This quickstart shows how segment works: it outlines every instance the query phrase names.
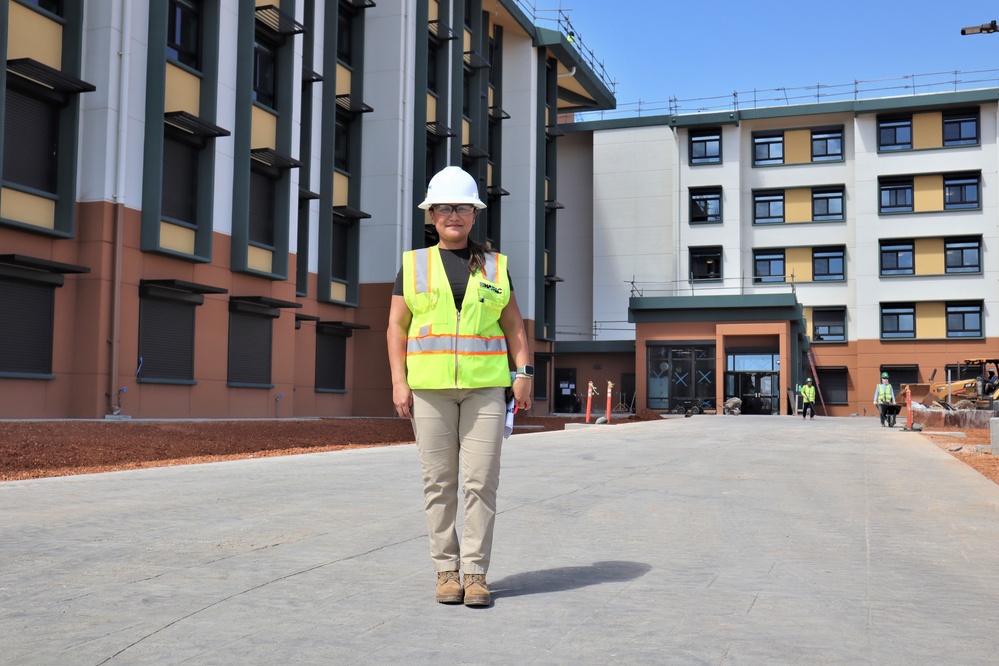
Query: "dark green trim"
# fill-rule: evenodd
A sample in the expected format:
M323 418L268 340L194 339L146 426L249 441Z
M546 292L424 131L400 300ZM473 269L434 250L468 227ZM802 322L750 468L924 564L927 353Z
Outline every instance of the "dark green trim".
M143 158L142 210L140 240L140 249L190 261L210 262L212 258L214 224L215 138L210 136L198 155L198 199L196 203L196 218L194 254L192 255L160 247L160 232L162 220L162 181L165 95L167 63L166 52L169 0L150 0L148 43L160 48L150 47L147 53L146 80L146 109ZM219 2L206 2L202 7L202 72L197 72L178 63L170 63L200 78L198 117L210 122L215 119L217 111L217 88L219 49Z
M250 162L253 98L253 63L256 23L254 3L249 0L241 0L236 20L237 28L235 99L233 142L233 165L230 270L234 272L246 272L248 265L248 245Z
M535 323L535 340L548 340L544 336L544 321L545 285L544 276L539 274L543 272L545 263L545 174L546 143L547 139L546 126L546 114L548 78L547 50L543 47L538 49L537 59L536 122L535 150L537 167L535 173L535 252L534 265L536 270L534 319Z
M452 7L454 24L453 28L458 35L457 39L453 41L450 51L451 84L450 111L450 122L456 125L454 130L457 135L450 141L449 160L449 165L462 166L462 129L464 89L464 53L465 7L464 0L453 0ZM446 8L441 4L439 11L443 12Z
M425 233L424 227L426 218L422 210L418 209L426 194L424 185L428 179L426 171L428 135L426 129L428 118L427 96L429 92L427 72L428 64L428 53L430 46L429 29L419 29L419 26L428 26L429 18L428 0L417 1L415 41L415 88L413 104L415 130L413 142L413 183L410 209L413 213L410 219L411 233L411 249L423 248ZM440 11L444 12L446 1L441 3Z
M516 0L499 0L499 4L513 17L527 35L531 37L536 42L536 26L532 23L530 18L521 10Z
M299 189L311 190L312 156L314 82L303 81L301 91L299 158L302 164L299 173ZM299 197L296 213L297 227L296 258L296 272L295 276L296 296L303 297L308 296L308 272L310 239L310 226L311 211L310 200ZM303 36L303 50L302 67L315 70L315 43L316 39L315 20L315 0L304 0L304 24L307 29Z
M575 46L567 41L566 36L557 31L545 28L536 27L534 45L546 48L554 57L568 68L576 68L574 78L593 99L588 99L560 88L558 98L576 105L576 109L581 111L594 110L610 110L616 108L616 100L613 93L595 73L585 59L581 57Z

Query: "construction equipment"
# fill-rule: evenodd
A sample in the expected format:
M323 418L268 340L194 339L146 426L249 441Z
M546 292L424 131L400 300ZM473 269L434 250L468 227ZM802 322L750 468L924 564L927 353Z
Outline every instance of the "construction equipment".
M981 369L981 375L971 378L940 382L933 382L936 371L931 375L929 384L910 384L911 400L929 406L935 401L945 406L959 409L966 408L992 410L999 399L999 359L991 358L964 359L960 366L973 366Z

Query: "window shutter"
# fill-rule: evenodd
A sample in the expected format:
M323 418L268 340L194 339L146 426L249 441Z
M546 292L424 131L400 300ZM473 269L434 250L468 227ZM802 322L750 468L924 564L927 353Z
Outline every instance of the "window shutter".
M51 374L54 318L54 286L0 279L0 373Z
M140 302L139 351L141 366L138 375L139 379L193 380L194 358L195 304L155 298L142 298Z
M249 240L273 247L274 241L275 192L276 181L261 173L251 171L250 184Z
M4 155L3 178L8 181L53 194L57 192L56 174L58 143L59 109L51 104L8 87L6 98L4 133Z
M244 312L232 311L230 315L228 366L228 382L233 383L258 384L271 384L271 365L272 321L271 317Z
M162 192L162 214L167 217L195 225L197 221L198 159L199 154L196 148L165 135L163 149Z
M316 389L345 390L347 338L344 334L317 331L316 340Z

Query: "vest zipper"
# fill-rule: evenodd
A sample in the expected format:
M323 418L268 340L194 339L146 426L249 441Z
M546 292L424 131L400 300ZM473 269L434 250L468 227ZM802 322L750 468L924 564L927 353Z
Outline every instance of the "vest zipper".
M454 343L455 365L454 380L455 388L458 388L458 365L459 349L458 345L459 341L459 334L460 326L461 310L456 310L456 322Z

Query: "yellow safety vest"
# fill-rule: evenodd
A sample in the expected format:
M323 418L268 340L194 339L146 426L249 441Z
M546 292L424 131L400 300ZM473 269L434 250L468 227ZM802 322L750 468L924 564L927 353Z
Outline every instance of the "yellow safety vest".
M500 314L511 298L507 267L507 256L496 253L485 253L485 269L476 275L470 274L460 313L454 306L454 298L437 246L403 253L403 295L413 316L407 338L407 381L411 389L506 387L511 385L507 346L503 331L499 324Z
M803 397L804 402L810 402L814 403L815 401L816 390L814 385L810 386L806 384L800 387L800 392Z

